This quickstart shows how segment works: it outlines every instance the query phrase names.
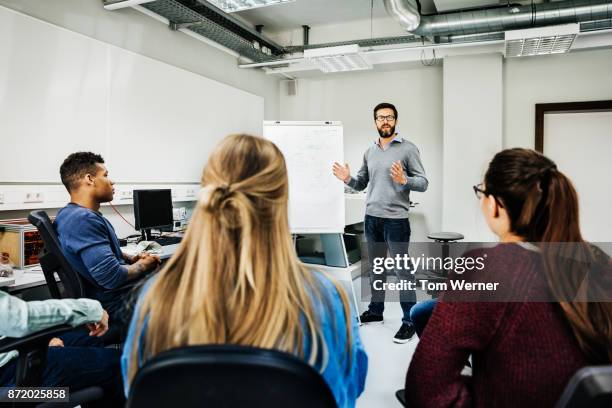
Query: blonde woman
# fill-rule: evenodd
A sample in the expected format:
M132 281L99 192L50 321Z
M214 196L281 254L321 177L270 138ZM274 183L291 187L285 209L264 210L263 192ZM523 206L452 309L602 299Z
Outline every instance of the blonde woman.
M211 156L204 170L201 193L187 232L177 252L160 273L143 287L131 324L123 353L122 364L126 396L139 367L148 359L168 349L189 345L212 344L235 344L280 350L298 355L321 372L340 407L352 407L363 390L367 368L367 358L360 341L355 319L351 314L346 294L340 286L319 273L311 271L299 262L293 247L288 224L288 177L283 155L274 144L264 139L247 135L233 135L225 138Z

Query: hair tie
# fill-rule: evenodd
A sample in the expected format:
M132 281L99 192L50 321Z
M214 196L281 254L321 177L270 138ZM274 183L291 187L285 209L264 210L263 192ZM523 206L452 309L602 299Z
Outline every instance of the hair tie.
M216 185L210 184L205 186L200 189L198 201L198 205L204 209L210 211L218 209L232 193L231 188L232 187L227 184Z

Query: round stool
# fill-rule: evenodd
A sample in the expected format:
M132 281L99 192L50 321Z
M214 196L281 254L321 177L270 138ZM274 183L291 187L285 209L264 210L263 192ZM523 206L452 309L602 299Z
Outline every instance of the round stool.
M446 259L450 253L449 243L458 241L464 239L464 235L454 232L436 232L428 234L428 238L442 244L442 260ZM443 274L447 275L447 271L445 269Z

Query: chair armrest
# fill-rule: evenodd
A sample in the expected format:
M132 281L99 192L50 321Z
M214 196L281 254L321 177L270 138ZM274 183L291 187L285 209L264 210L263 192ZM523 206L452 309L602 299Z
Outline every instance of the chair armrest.
M21 338L12 338L8 337L0 339L0 353L16 350L20 351L25 350L30 350L48 346L49 341L53 338L73 329L73 327L66 325L59 325L43 330L31 334Z

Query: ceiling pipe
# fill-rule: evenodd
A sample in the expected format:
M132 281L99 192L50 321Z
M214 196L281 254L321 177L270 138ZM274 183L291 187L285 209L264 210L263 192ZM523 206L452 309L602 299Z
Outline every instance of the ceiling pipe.
M404 29L409 32L412 32L419 27L421 20L421 15L416 0L384 0L384 5L386 10L400 25Z
M414 34L428 37L433 36L464 35L486 33L528 28L608 19L612 18L612 0L568 0L536 4L503 6L497 8L476 10L468 10L435 15L424 16L419 14L417 0L383 0L387 11L405 30Z

